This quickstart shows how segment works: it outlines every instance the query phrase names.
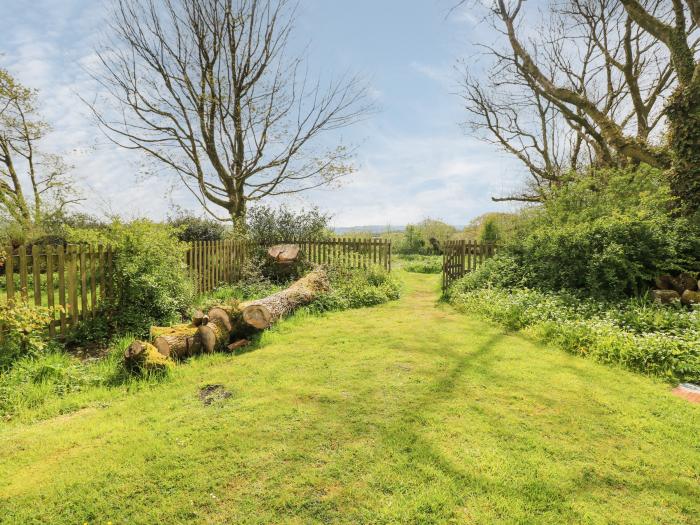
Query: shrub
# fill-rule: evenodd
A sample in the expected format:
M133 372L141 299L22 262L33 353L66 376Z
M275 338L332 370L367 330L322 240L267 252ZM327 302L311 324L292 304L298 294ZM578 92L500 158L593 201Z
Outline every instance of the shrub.
M304 239L305 240L321 240L329 238L331 234L329 227L331 216L322 212L317 208L295 211L285 206L276 209L266 206L256 206L249 209L247 219L247 237L253 242L271 242Z
M181 214L168 218L168 224L174 228L177 232L177 237L181 242L209 241L217 241L222 239L226 236L227 229L225 225L219 221L186 214Z
M574 354L591 357L603 363L618 364L634 371L680 381L699 381L700 376L700 310L687 310L683 308L670 308L639 299L629 299L618 301L599 301L566 292L556 293L525 289L506 290L499 288L470 289L462 286L452 289L451 300L461 310L473 312L493 320L511 330L525 329L526 333Z
M685 220L662 215L643 217L614 215L596 219L586 223L541 225L511 248L511 252L518 261L521 271L527 278L531 286L553 290L564 289L585 289L590 295L611 297L642 292L654 277L662 273L685 270L697 270L700 257L700 244Z
M468 273L461 279L454 284L447 293L448 295L488 287L499 287L506 288L524 286L527 281L522 269L515 257L507 253L500 253L495 256L486 260L476 269Z
M151 325L166 325L180 321L188 311L193 299L193 288L184 259L188 244L178 241L175 229L167 225L154 223L147 220L136 220L129 223L114 222L108 231L95 240L94 231L72 230L72 241L101 241L112 245L115 250L112 279L113 279L112 293L103 304L103 308L109 316L114 329L119 333L130 332L137 336L146 336Z
M53 318L53 311L47 308L34 306L25 301L16 303L0 305L0 371L9 367L18 357L28 355L36 355L45 349L48 343L46 326Z
M406 261L402 267L406 271L416 273L437 274L442 272L442 256L436 256L410 255L405 257Z
M400 294L400 286L394 277L380 266L372 266L366 269L350 269L338 263L331 263L326 266L331 284L331 291L318 297L310 307L310 310L319 312L372 306L398 299Z

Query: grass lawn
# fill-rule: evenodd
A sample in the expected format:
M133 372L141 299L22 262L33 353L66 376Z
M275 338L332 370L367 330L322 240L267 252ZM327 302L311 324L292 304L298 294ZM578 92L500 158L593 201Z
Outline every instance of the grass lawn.
M331 314L321 318L297 317L266 334L259 349L235 357L222 355L201 358L179 367L171 381L131 391L121 388L101 392L98 402L83 396L64 398L66 414L41 421L0 423L0 523L102 524L207 523L481 523L592 523L665 524L700 523L700 407L671 396L668 385L546 348L437 303L439 275L404 274L405 292L401 300L378 307ZM218 382L234 395L205 406L198 397L199 387Z

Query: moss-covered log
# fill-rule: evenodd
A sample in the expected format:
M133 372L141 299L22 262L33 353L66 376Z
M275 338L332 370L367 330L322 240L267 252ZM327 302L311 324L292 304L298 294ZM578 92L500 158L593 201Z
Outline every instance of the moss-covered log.
M162 355L152 344L137 340L134 340L124 353L124 362L126 369L132 372L147 373L162 373L167 371L174 366L174 362L166 356Z
M209 320L207 324L199 326L196 330L196 334L193 340L193 353L210 353L217 351L224 350L228 344L232 326L229 313L224 309L217 307L208 312Z
M191 324L181 324L170 327L151 327L151 337L152 343L161 354L167 357L172 357L180 359L193 355L194 337L197 332L197 327Z
M329 289L329 283L326 273L321 269L316 269L295 282L288 288L265 298L244 303L240 305L241 315L240 323L243 333L248 329L259 330L266 329L280 319L288 315L297 308L311 303L319 294Z

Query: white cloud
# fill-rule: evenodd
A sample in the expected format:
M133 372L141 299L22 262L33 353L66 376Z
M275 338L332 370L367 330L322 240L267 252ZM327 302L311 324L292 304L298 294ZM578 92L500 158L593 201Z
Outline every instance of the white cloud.
M372 96L401 113L414 112L410 129L397 130L392 118L380 115L372 122L363 124L352 136L368 135L359 152L359 168L340 189L315 191L290 201L293 205L315 204L334 214L336 225L401 224L417 221L429 216L460 224L485 211L505 208L490 202L489 196L505 193L518 186L519 173L508 158L494 153L491 147L462 136L454 122L443 122L445 118L459 120L448 104L433 109L435 92L447 98L453 81L451 65L433 65L415 59L408 66L415 72L439 84L435 91L400 100L411 105L396 109L395 84L388 83L372 90ZM7 14L4 34L0 36L0 48L8 51L0 60L0 64L15 73L23 83L39 89L43 114L55 129L42 146L53 152L62 153L75 168L73 174L86 193L85 210L98 214L119 214L127 217L146 216L158 219L168 215L171 202L200 212L199 205L186 189L178 188L171 192L168 177L138 179L137 173L144 160L139 155L119 148L108 142L93 125L86 108L78 98L78 93L90 98L98 87L84 70L95 64L94 43L104 15L104 3L84 0L42 0L30 11L21 7ZM458 14L461 20L470 16L462 10ZM428 118L442 119L439 126Z

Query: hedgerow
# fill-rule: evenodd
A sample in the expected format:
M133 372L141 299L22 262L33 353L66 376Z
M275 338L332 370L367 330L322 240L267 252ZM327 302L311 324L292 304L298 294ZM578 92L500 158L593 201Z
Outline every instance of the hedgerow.
M496 321L509 330L520 330L537 339L557 346L571 353L592 358L600 362L620 365L631 370L676 381L700 381L700 310L688 310L680 306L672 307L657 305L643 298L614 301L596 300L567 292L550 292L527 289L506 289L499 287L470 288L473 277L460 282L451 290L450 301L461 310L472 312Z

